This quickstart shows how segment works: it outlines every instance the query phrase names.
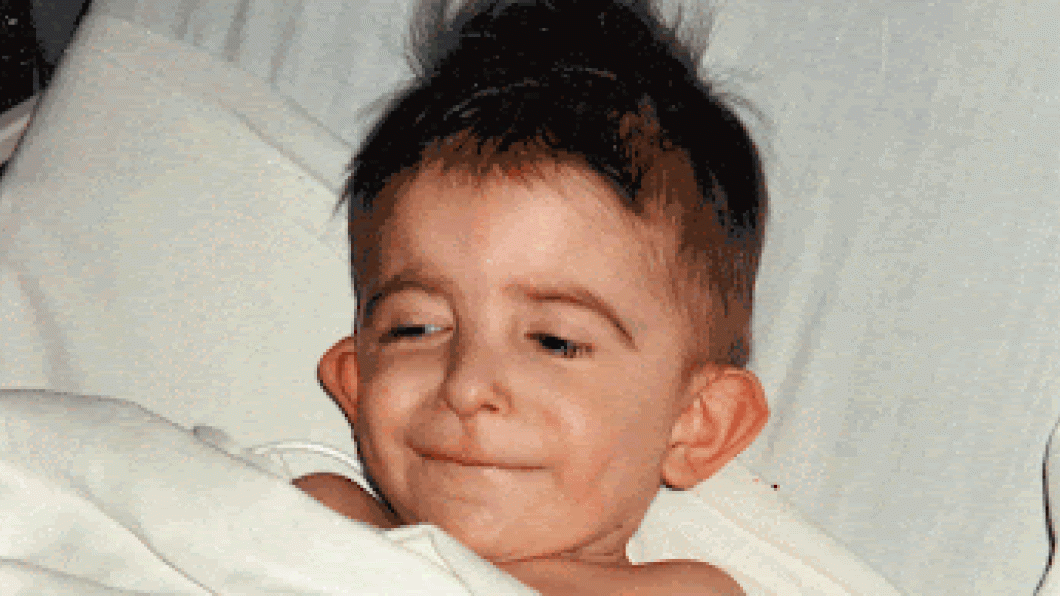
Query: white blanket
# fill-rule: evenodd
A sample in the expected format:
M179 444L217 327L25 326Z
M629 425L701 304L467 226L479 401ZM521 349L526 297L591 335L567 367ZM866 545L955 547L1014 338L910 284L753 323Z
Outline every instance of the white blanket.
M29 391L0 391L0 591L4 594L248 593L321 594L523 594L534 593L432 526L416 526L385 532L338 516L292 486L286 478L199 439L195 435L126 401ZM727 568L751 595L887 596L899 594L878 576L768 495L767 486L758 491L737 472L706 484L699 493L661 493L645 522L646 529L662 524L685 526L667 542L636 537L629 549L635 561L694 554ZM694 512L683 499L711 499L712 520Z
M408 528L389 540L383 532L333 514L287 482L196 439L194 435L125 401L14 391L0 399L0 586L2 594L120 594L131 593L202 594L228 593L339 594L450 594L533 593L437 530L429 527Z

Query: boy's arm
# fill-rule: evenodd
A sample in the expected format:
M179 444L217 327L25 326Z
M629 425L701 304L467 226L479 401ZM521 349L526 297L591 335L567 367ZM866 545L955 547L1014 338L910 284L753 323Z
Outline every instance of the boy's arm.
M294 480L292 484L336 512L352 519L368 523L376 527L386 529L400 526L397 518L366 491L356 483L340 475L328 473L314 473Z

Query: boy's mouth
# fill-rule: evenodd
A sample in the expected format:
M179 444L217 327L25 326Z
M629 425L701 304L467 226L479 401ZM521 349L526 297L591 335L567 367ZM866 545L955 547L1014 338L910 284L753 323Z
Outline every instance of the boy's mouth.
M503 458L497 458L474 454L470 454L465 451L437 449L433 448L414 448L413 451L423 459L434 461L454 464L466 467L489 468L517 471L529 471L542 469L543 466L535 465L519 462L503 461Z

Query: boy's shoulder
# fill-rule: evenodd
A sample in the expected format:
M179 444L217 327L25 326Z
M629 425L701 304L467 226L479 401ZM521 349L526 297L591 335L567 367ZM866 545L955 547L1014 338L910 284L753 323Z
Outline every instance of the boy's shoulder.
M520 581L547 596L555 594L620 595L651 596L655 595L740 596L746 595L733 578L721 569L700 561L682 560L661 561L639 565L612 565L588 563L574 560L548 559L500 563L496 565ZM296 479L293 484L323 504L348 518L368 523L378 528L391 528L399 526L400 522L376 500L355 482L339 475L327 473L316 473Z
M644 580L649 581L656 591L645 591L642 593L675 594L713 594L728 596L745 596L745 593L736 581L722 569L701 561L681 560L664 561L638 566L634 569L643 569L645 574Z
M497 565L524 583L538 590L545 596L556 594L593 594L651 596L655 595L746 596L744 592L734 579L721 569L700 561L681 560L656 562L639 565L601 565L570 561L524 561Z

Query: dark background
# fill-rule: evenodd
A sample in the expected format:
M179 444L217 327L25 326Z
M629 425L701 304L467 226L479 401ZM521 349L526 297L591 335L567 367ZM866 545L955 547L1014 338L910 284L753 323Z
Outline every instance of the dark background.
M63 52L66 47L77 24L92 0L0 0L0 113L36 94L47 85Z

